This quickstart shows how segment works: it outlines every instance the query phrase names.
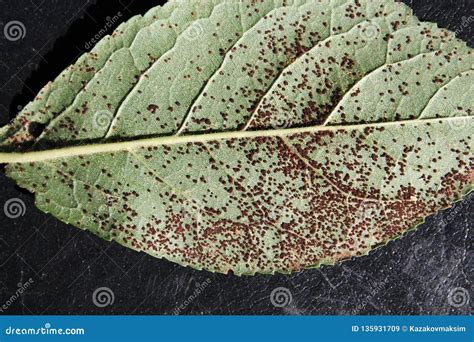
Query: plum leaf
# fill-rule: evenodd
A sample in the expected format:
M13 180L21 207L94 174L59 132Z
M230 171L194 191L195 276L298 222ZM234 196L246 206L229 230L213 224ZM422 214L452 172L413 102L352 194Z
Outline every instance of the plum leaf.
M473 163L474 56L472 50L450 32L432 23L418 21L408 6L389 0L201 1L172 1L124 24L50 84L10 124L0 129L0 163L7 163L7 174L23 187L35 193L37 207L61 220L128 247L193 268L233 274L286 273L361 256L416 227L425 217L451 205L473 189ZM40 134L30 132L37 123L42 128Z

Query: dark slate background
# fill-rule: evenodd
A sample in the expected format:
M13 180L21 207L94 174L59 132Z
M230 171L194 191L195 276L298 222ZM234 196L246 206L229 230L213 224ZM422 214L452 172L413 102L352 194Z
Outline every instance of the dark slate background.
M366 256L346 262L340 265L305 271L293 275L259 276L241 278L196 271L129 250L62 223L36 209L31 195L16 187L12 181L0 174L0 313L7 314L176 314L176 308L181 307L179 314L470 314L472 310L472 254L474 193L448 210L431 217L416 231ZM85 44L107 23L107 19L121 11L123 20L143 12L160 2L156 1L110 0L0 0L0 123L5 124L50 80L85 51ZM433 21L454 31L473 46L474 4L472 0L412 0L407 2L421 19ZM13 198L25 202L25 215L15 219L7 218L2 209L6 201ZM25 29L23 38L13 42L5 39L4 26L12 20L20 20ZM94 290L107 286L113 294L113 303L104 307L95 306L93 299ZM271 292L282 286L285 292L279 298L286 306L272 305ZM16 296L25 284L29 285L22 295Z

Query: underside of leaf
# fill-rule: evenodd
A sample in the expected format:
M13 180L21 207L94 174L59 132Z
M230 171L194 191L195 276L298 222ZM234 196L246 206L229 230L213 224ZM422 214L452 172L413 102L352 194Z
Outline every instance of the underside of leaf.
M414 228L427 216L445 208L473 189L473 163L474 55L467 45L433 23L419 22L407 6L389 0L251 1L191 1L172 1L124 24L50 84L11 123L0 130L0 162L9 164L6 172L22 186L35 193L38 208L60 219L125 246L198 269L239 274L290 272L363 255ZM35 122L46 126L39 136L30 131Z

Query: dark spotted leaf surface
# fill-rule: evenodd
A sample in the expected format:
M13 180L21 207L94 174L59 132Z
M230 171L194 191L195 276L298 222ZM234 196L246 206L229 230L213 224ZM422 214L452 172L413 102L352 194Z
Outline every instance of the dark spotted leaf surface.
M0 129L0 162L8 163L7 174L36 195L36 206L66 222L133 249L199 269L238 274L289 272L360 256L416 227L425 217L447 207L473 189L473 161L474 57L472 50L450 32L431 23L419 22L405 5L387 0L343 0L297 1L283 0L201 1L171 1L125 23L51 83L7 126Z

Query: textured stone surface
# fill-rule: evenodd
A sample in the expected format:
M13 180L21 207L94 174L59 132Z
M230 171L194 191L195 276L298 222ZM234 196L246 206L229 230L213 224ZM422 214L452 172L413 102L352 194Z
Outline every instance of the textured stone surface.
M13 198L20 198L25 204L25 215L12 220L0 212L0 304L11 302L3 313L49 314L84 313L197 314L201 313L226 314L468 314L472 309L472 301L459 306L447 299L454 289L463 288L465 297L472 296L472 231L474 200L473 194L451 209L428 219L418 230L366 256L335 266L305 271L289 276L261 276L240 278L195 271L127 250L60 222L40 212L34 207L32 197L16 188L11 180L0 178L0 205ZM143 13L147 6L132 3L128 11L119 0L112 7L104 1L93 4L76 0L43 2L35 1L16 6L9 0L1 3L0 27L12 20L22 20L26 29L25 38L15 42L0 39L1 122L9 121L7 113L13 115L18 105L26 104L41 86L69 64L110 17L121 11L124 20L136 13ZM407 1L421 19L435 21L441 26L455 31L472 46L472 27L474 11L469 1L440 1ZM102 309L93 304L93 292L99 287L108 287L114 294L114 303ZM276 297L276 307L271 300L272 291L283 286L284 295ZM31 278L32 282L21 296L14 295ZM279 298L287 305L279 308Z

